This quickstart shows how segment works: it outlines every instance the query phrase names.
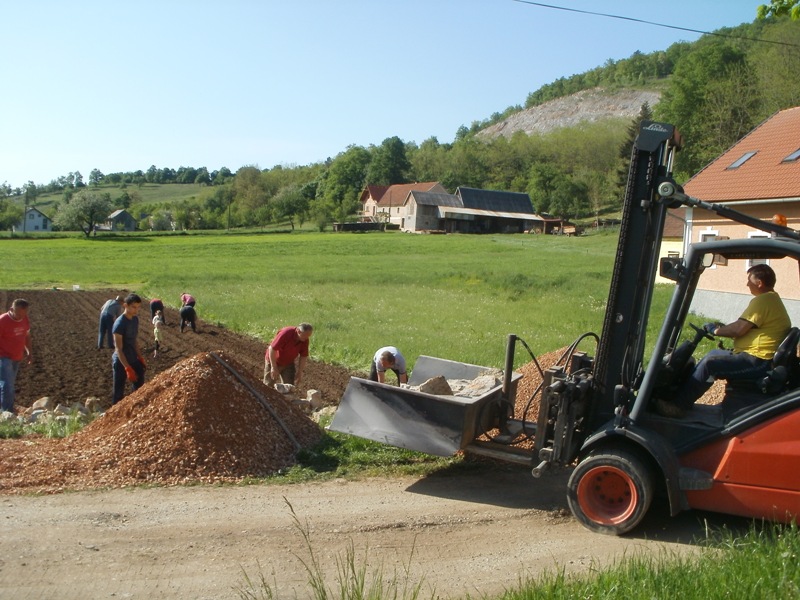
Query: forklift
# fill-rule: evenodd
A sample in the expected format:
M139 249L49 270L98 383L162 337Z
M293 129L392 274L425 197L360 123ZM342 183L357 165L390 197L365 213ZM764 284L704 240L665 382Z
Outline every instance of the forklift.
M800 330L794 326L780 345L765 378L726 387L724 401L715 405L696 404L682 417L663 417L653 409L657 399L669 400L694 368L693 353L703 339L713 337L690 321L690 310L701 274L717 262L750 260L795 261L794 272L800 273L800 233L782 224L758 219L722 205L708 203L686 195L672 177L673 160L683 141L674 125L644 120L633 146L616 255L601 335L587 332L570 345L562 363L546 370L538 391L540 409L535 423L515 418L514 405L520 374L512 371L517 344L527 345L514 334L508 335L502 381L479 397L438 396L352 377L329 429L404 448L445 456L461 451L529 467L536 478L555 468L572 468L566 491L569 508L579 523L596 532L620 536L634 529L646 515L656 494L665 496L672 516L684 510L698 509L788 523L800 514L800 425L800 376L796 351ZM691 244L683 257L658 258L668 210L683 206L700 208L771 235L746 239L721 239ZM474 377L488 370L484 367L424 356L418 358L408 384L413 387L433 376L452 378ZM657 273L676 284L649 362L645 362L646 334ZM578 349L585 340L596 341L593 355Z

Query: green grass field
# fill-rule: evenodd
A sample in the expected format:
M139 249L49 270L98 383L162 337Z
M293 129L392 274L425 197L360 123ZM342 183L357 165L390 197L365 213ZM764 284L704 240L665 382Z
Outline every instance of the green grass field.
M148 183L141 186L129 185L125 189L131 194L138 196L137 204L154 204L177 203L197 197L209 187L196 184L152 184ZM55 203L60 201L63 196L62 192L39 195L36 200L36 207L47 215L53 216ZM96 187L88 187L100 193L108 193L114 199L121 196L124 190L119 185L103 185ZM130 210L137 213L135 204Z
M185 235L112 237L104 238L0 239L4 263L0 283L4 289L49 288L126 288L176 305L183 290L196 295L201 318L268 341L279 327L307 320L315 326L311 355L318 360L362 368L376 348L389 344L398 346L412 363L421 354L490 366L502 366L506 335L515 332L538 354L566 346L586 330L600 333L617 238L609 233L574 238L524 235L464 236L424 236L396 233L352 234L331 233L253 234L240 235ZM654 303L665 307L671 287L658 289ZM518 363L530 360L518 355Z

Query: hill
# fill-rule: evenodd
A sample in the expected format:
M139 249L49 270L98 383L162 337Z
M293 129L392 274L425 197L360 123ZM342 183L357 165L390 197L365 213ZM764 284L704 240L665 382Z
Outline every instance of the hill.
M507 118L480 131L477 136L484 139L494 139L500 136L510 137L519 131L529 134L545 134L560 128L576 126L583 122L594 122L614 118L630 120L638 116L642 105L646 102L652 107L660 100L661 95L660 91L648 90L593 88L552 100L540 105L525 109L511 115Z

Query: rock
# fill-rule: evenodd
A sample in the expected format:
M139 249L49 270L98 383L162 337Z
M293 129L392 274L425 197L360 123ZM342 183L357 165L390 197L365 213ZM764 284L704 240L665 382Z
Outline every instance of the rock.
M0 422L7 422L16 419L16 415L12 412L8 411L4 411L0 412Z
M96 397L88 397L84 402L84 406L90 413L99 412L101 409L101 400Z
M318 409L323 406L323 402L322 395L320 391L315 389L308 389L306 398L310 403L313 409Z
M47 418L50 413L48 410L39 409L31 412L27 417L29 423L35 423L42 419Z
M431 378L422 383L419 387L420 392L436 395L453 395L453 392L444 376L440 375Z
M295 391L295 386L291 384L275 383L274 386L275 390L282 394L287 394L291 393Z
M482 375L468 382L458 393L458 395L473 398L482 396L491 390L501 385L503 382L490 373L486 375Z
M49 411L54 409L56 403L48 396L46 396L41 398L33 403L31 408L35 411L40 409Z
M56 415L66 416L70 414L72 411L68 406L63 405L59 403L55 408L53 411Z

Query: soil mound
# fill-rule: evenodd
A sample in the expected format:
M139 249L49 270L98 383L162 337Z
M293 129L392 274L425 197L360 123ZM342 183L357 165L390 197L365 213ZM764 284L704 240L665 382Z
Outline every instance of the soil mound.
M35 491L49 493L70 489L122 486L145 483L172 485L194 482L234 482L246 477L266 476L294 464L297 450L314 444L322 436L319 427L282 395L255 380L231 357L211 352L198 354L173 366L124 399L80 432L63 440L7 440L0 462L0 492L6 493Z

